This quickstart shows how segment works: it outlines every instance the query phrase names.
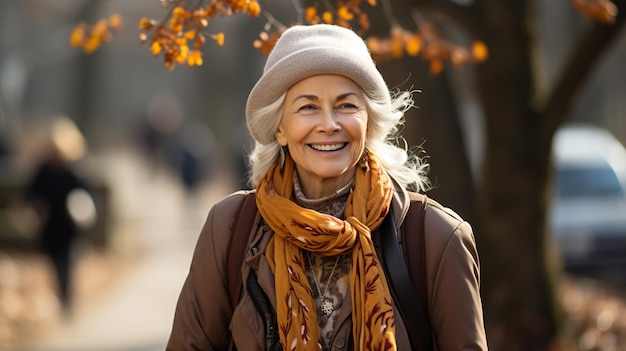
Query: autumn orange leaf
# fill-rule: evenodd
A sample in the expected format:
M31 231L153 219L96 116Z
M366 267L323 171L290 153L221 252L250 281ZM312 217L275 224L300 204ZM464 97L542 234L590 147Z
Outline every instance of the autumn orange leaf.
M409 56L417 56L420 52L422 45L422 39L417 36L411 36L407 42L406 45L406 51Z
M431 61L430 65L429 66L429 72L430 74L435 76L440 74L442 71L444 66L442 61L438 59Z
M192 66L201 66L203 63L201 52L197 50L193 50L189 55L188 60L187 64L191 67Z
M615 18L618 12L617 6L609 0L571 0L574 7L580 12L589 18L595 21L602 23L611 24L615 22Z
M350 12L350 11L345 5L338 7L337 13L338 17L347 21L349 21L353 19L354 18L354 14Z
M85 37L85 25L83 24L78 24L73 30L70 37L70 44L75 47L76 47L80 46L83 42Z
M472 46L472 57L476 60L480 62L484 61L488 58L489 54L488 49L484 42L480 41L475 41Z
M122 17L118 14L114 14L110 16L108 22L109 27L114 30L118 30L121 29L122 25Z
M197 30L194 29L194 30L187 31L183 36L185 38L191 40L195 38L197 33Z
M305 9L305 21L309 23L314 24L319 22L319 18L317 14L317 10L314 6L310 6Z
M152 54L152 55L156 56L160 54L162 52L163 48L161 44L157 41L153 41L150 50Z
M181 49L176 57L176 61L180 64L181 64L185 63L188 56L189 51L188 46L184 45L183 45L179 47Z
M395 58L400 58L403 56L404 50L404 43L401 38L397 37L391 39L391 56Z
M333 14L329 11L325 11L322 16L323 22L327 24L329 24L333 23Z
M121 17L117 14L113 14L107 20L103 19L98 20L97 23L91 26L82 22L74 27L70 35L70 45L74 47L81 48L85 53L90 54L94 52L104 43L110 41L112 35L111 31L115 31L120 29L122 25Z
M206 37L201 33L199 33L196 38L194 44L194 50L198 50L200 49L205 45L206 41Z
M182 18L186 16L187 15L187 11L182 7L181 6L177 6L172 10L172 14L174 17L178 17Z
M261 8L258 2L253 0L249 3L248 12L249 16L253 17L257 17L259 16L261 12Z
M211 36L212 39L216 41L219 46L223 46L224 44L224 39L225 41L224 35L223 33L219 33Z
M94 36L90 36L87 40L83 46L83 51L88 54L95 52L100 46L101 45L101 41L98 37Z
M139 29L147 31L151 30L154 26L154 21L148 19L144 17L139 21Z

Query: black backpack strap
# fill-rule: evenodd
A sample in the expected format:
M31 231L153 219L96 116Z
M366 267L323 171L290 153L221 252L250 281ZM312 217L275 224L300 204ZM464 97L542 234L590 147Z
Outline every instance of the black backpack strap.
M237 212L235 218L232 232L230 236L226 269L226 275L228 282L229 291L231 296L231 302L233 310L238 303L241 295L243 285L242 278L242 269L246 251L251 231L255 221L257 212L255 191L251 191L245 195Z
M433 349L432 331L430 322L424 305L427 294L426 290L425 257L419 258L423 264L419 267L418 272L411 272L420 277L414 281L403 257L423 256L424 238L424 214L426 206L425 201L412 201L410 209L405 220L410 222L402 226L403 245L406 251L411 251L412 255L403 255L398 239L392 211L391 209L381 225L380 236L383 260L391 290L407 329L413 350L425 351ZM406 240L406 233L410 230L419 236L415 240ZM422 248L418 254L407 246L420 244ZM418 294L420 290L424 292ZM416 266L408 266L414 268Z
M253 191L245 194L234 217L234 222L230 236L228 250L228 254L225 271L230 294L231 304L234 310L239 301L243 289L242 270L244 260L252 227L256 218L257 211L256 202L256 193ZM228 347L228 351L237 351L231 336Z
M418 295L425 311L428 311L428 298L426 272L426 258L425 235L425 217L427 206L428 197L426 195L417 193L410 193L411 205L407 214L401 226L401 245L403 252L403 256L406 262L412 282L416 285Z

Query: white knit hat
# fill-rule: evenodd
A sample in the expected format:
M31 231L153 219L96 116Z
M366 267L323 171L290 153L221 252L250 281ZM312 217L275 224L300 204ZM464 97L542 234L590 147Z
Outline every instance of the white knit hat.
M260 108L265 107L274 102L293 85L304 79L315 75L328 74L335 74L344 76L352 80L361 87L366 94L375 96L390 105L390 93L384 80L373 61L365 43L358 35L351 30L336 25L319 24L307 26L299 25L287 29L281 36L267 59L262 76L250 92L247 102L246 111L246 118L249 131L253 138L261 144L269 144L275 140L274 131L270 132L260 126L274 125L277 121L270 121L252 120L252 113ZM280 116L271 116L271 118L280 118Z

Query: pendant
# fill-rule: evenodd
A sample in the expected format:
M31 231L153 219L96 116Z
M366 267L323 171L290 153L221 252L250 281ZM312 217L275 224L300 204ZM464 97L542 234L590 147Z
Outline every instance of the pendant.
M321 302L321 309L324 314L329 317L333 313L334 309L334 304L332 300L324 297Z

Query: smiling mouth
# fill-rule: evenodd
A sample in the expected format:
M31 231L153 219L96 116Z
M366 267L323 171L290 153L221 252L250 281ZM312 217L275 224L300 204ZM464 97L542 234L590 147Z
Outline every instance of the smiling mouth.
M325 145L315 144L309 144L309 148L310 147L315 150L320 151L334 151L339 150L345 147L348 143L340 143L336 144Z

